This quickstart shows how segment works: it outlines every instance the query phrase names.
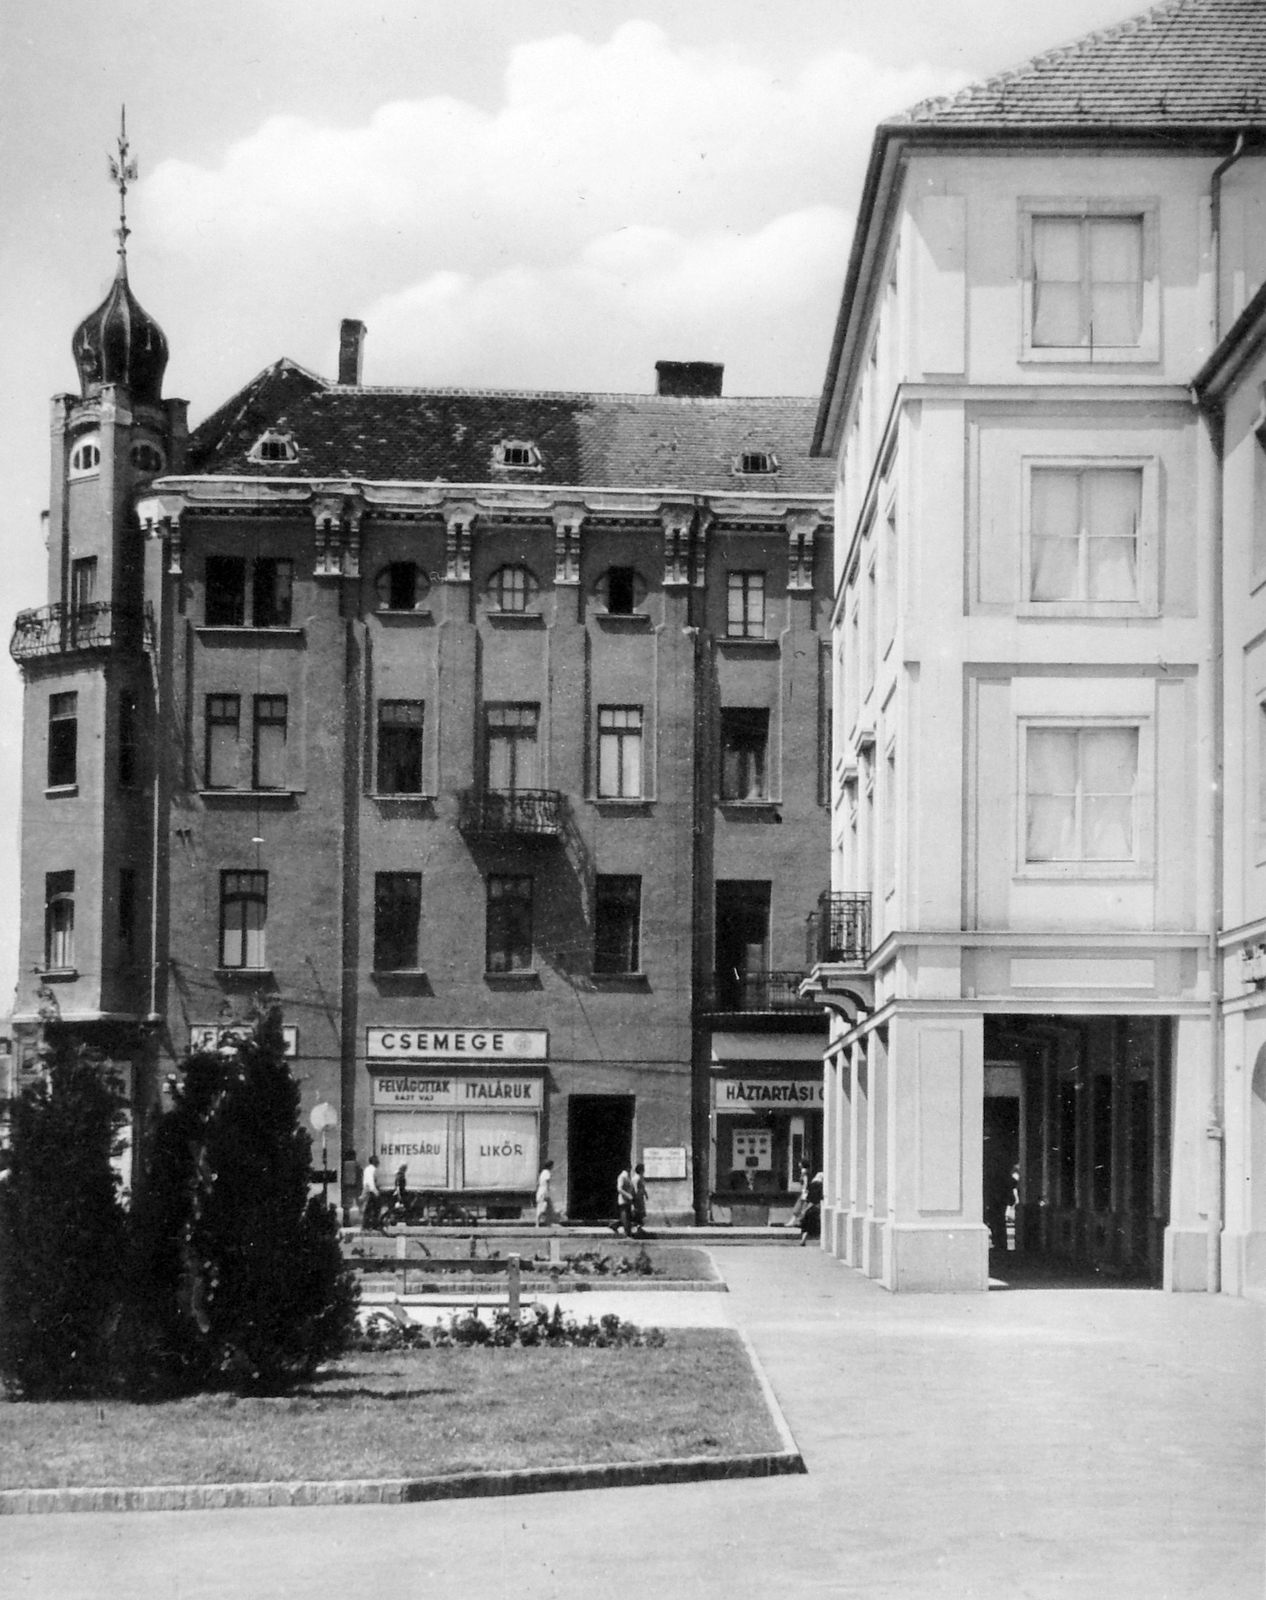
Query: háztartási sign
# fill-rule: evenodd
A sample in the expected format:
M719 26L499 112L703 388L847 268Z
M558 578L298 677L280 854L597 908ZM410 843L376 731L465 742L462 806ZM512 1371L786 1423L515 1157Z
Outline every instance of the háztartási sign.
M390 1028L372 1027L367 1030L367 1056L372 1060L397 1060L401 1061L446 1059L481 1060L545 1060L548 1055L548 1030L466 1027L428 1028Z
M722 1079L714 1082L716 1111L776 1110L781 1109L821 1109L824 1105L824 1088L822 1080L756 1079Z

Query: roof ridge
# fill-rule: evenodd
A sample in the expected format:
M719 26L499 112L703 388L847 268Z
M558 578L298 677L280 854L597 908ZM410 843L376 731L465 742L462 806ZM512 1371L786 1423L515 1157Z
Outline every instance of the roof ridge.
M326 382L326 392L330 395L403 395L475 398L576 401L581 400L654 402L675 405L717 405L753 403L785 405L817 404L817 395L764 395L681 396L631 391L504 389L483 387L406 385L340 385Z

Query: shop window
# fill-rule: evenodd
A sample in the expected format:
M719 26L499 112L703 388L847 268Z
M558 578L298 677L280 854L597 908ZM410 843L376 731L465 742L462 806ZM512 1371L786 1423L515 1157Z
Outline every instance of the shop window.
M539 585L535 577L526 566L508 564L497 569L492 575L487 586L487 594L493 606L501 613L526 614L539 591Z
M255 790L282 789L286 787L286 760L288 697L276 695L255 695L253 705L252 785Z
M119 870L117 912L117 934L120 959L125 963L134 961L136 950L137 898L137 874L135 868L125 867Z
M639 706L603 706L598 709L598 776L597 793L600 798L640 799L643 792L643 709Z
M45 935L44 968L51 971L70 971L74 969L75 871L59 871L45 874Z
M607 569L598 580L595 590L608 615L634 615L644 601L647 593L647 586L644 579L632 567L614 566Z
M715 946L717 1002L723 1010L761 1009L761 994L768 981L769 959L770 883L766 881L718 880L715 893Z
M71 787L77 783L77 691L50 694L47 769L47 784L49 788Z
M1136 602L1139 598L1139 544L1143 475L1140 468L1033 468L1030 477L1030 522L1028 546L1028 598L1033 602L1075 602L1087 605L1103 602Z
M138 708L136 697L131 691L125 691L120 695L118 709L118 783L124 787L130 787L138 783L140 767Z
M409 561L393 561L380 570L375 581L376 606L380 610L402 612L415 610L421 605L429 590L427 575L416 563Z
M238 627L245 625L246 563L243 557L207 555L205 567L205 602L204 619L207 626Z
M421 874L414 872L383 872L375 874L374 923L374 969L381 972L417 970L421 899Z
M226 969L266 969L266 945L265 940L268 899L268 876L267 872L230 870L221 872L220 911L220 966Z
M1139 731L1137 727L1030 727L1026 730L1026 861L1031 862L1079 862L1134 861L1137 855L1135 819Z
M539 705L530 703L489 704L485 709L486 727L486 787L489 792L506 793L539 788L538 739Z
M213 694L207 696L205 702L205 780L207 789L231 789L243 786L240 764L240 697L236 695Z
M641 877L626 875L597 875L595 883L595 930L594 973L599 974L633 974L639 970L640 945Z
M732 638L763 638L765 633L765 574L760 571L730 571L727 580L727 635Z
M532 925L533 881L530 876L491 875L487 880L486 927L486 969L489 974L531 970L533 959Z
M726 802L765 801L768 797L768 748L769 714L767 709L743 708L723 708L721 712L721 799Z
M423 793L423 757L424 703L420 701L398 700L379 700L378 707L376 787L380 795L417 795Z
M254 564L252 578L252 620L255 628L290 627L292 617L293 561L286 558L267 557L257 559Z

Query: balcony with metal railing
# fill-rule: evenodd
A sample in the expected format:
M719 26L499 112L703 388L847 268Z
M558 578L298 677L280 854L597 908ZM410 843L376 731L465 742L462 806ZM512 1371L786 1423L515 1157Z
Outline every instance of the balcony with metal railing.
M806 962L809 967L821 965L864 967L870 953L870 926L871 898L868 893L826 892L819 897L818 908L808 919Z
M463 834L470 837L552 840L562 838L565 821L565 797L560 791L540 789L523 789L504 791L469 789L460 794L458 827Z
M704 997L704 1009L716 1013L764 1014L786 1013L813 1014L817 1009L814 999L801 996L800 989L807 975L801 970L775 970L762 972L717 974Z
M12 658L19 663L45 658L109 650L152 650L154 646L154 620L151 606L127 606L105 601L72 605L58 603L19 612L15 620L9 647Z

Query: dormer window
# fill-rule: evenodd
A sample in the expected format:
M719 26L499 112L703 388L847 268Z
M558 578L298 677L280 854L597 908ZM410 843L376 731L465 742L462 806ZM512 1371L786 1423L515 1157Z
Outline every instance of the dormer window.
M377 609L381 611L403 612L415 610L422 605L429 588L428 575L414 563L409 561L390 562L380 570L375 581Z
M268 429L256 442L248 454L248 459L255 462L268 463L283 463L297 461L298 452L291 435Z
M741 453L736 459L734 469L737 474L755 476L776 474L780 468L776 457L771 451L761 450L748 450Z
M539 590L539 584L529 569L521 565L505 565L495 571L488 582L487 591L490 601L498 611L510 613L525 613Z
M73 450L70 460L71 475L82 476L99 471L101 458L99 437L95 435L81 441Z
M131 446L130 459L133 469L141 474L152 475L162 472L165 465L165 460L160 448L148 441L138 441Z
M493 467L540 470L541 465L541 455L538 447L530 441L516 440L502 440L493 449Z

